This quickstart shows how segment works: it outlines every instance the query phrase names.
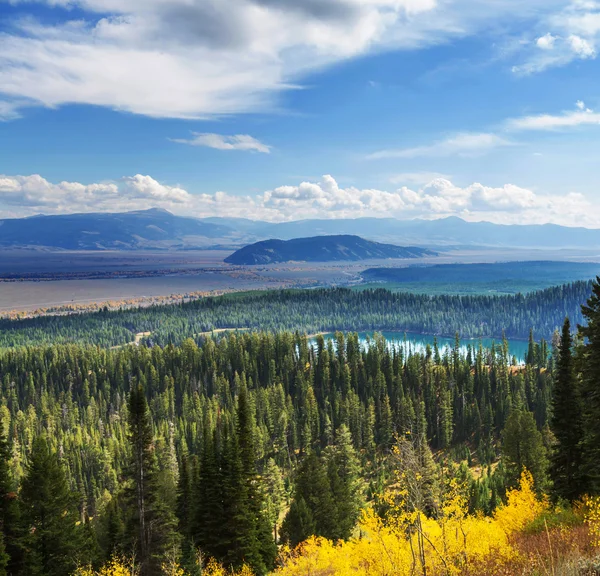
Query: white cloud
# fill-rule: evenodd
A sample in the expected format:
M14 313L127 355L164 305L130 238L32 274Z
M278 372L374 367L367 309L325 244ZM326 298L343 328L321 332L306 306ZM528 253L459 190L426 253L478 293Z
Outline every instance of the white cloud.
M596 55L596 50L593 41L585 39L577 35L570 35L567 40L574 54L575 54L581 59L594 58Z
M25 216L39 213L54 214L77 212L114 212L161 207L181 215L202 217L215 216L241 217L271 221L286 221L307 218L356 218L365 216L407 218L434 218L455 215L471 220L486 220L499 223L542 223L551 222L567 225L583 225L600 227L600 208L581 194L548 195L511 184L490 187L477 182L463 188L444 178L436 178L421 187L403 186L392 191L373 188L341 187L331 175L325 175L319 181L280 186L254 196L239 196L220 191L213 194L193 194L179 187L164 185L149 176L137 175L110 182L83 184L76 182L51 183L39 175L26 176L0 176L0 210L3 216Z
M406 218L422 217L429 218L457 215L469 220L487 220L499 223L539 223L552 222L569 225L600 225L600 211L582 195L572 193L560 196L542 194L511 184L495 187L475 183L463 188L444 178L437 178L420 188L414 189L405 186L392 191L373 189L341 188L332 176L324 176L320 182L306 182L293 186L283 186L264 193L258 200L258 205L271 210L270 215L277 215L277 221L311 217L332 218L370 216Z
M544 50L552 50L558 37L548 33L543 36L538 38L536 41L536 45L540 48Z
M269 110L277 106L277 92L295 87L306 73L364 54L391 49L411 49L438 44L512 21L538 19L543 12L565 0L496 0L492 3L469 0L278 0L39 0L49 7L78 8L69 22L53 25L30 18L12 21L0 36L0 96L12 106L33 105L56 107L67 104L87 104L156 117L190 118Z
M513 143L508 141L493 133L460 133L446 139L435 142L433 144L409 148L397 149L387 149L378 151L368 155L367 159L402 158L413 158L425 156L450 156L454 155L469 156L474 156L483 154L494 148L513 145Z
M424 184L439 178L450 179L450 176L435 172L406 172L395 174L389 178L389 181L394 184Z
M513 67L513 71L518 74L531 74L540 72L550 67L563 66L578 60L594 59L597 55L597 47L600 42L600 4L592 1L573 0L556 12L550 12L543 21L543 26L552 30L539 37L532 43L526 43L524 47L525 57L524 62Z
M572 128L580 126L593 125L600 125L600 114L586 107L584 102L577 101L576 106L576 110L570 111L566 111L558 115L544 114L527 116L506 121L506 125L508 129L517 130L554 130L563 128Z
M212 133L200 133L192 132L193 138L189 139L170 139L174 142L196 146L202 146L222 150L229 150L252 151L270 154L271 147L263 143L249 135L237 135L229 136Z
M0 121L4 121L13 120L19 117L18 107L16 103L0 100Z
M188 192L178 187L172 187L161 184L149 176L138 175L126 177L117 182L110 182L86 184L65 181L54 184L39 175L21 176L8 176L0 175L0 211L21 215L31 215L37 213L110 212L146 208L155 206L174 210L181 205L189 204L192 198Z

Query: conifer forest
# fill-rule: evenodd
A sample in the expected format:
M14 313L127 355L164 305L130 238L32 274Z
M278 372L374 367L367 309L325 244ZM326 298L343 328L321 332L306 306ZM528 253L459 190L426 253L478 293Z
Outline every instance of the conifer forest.
M172 305L3 321L0 325L0 576L139 576L409 574L595 574L600 526L600 279L517 296L427 296L341 289L237 294ZM455 337L455 346L413 350L387 340L377 330L410 330ZM528 338L528 351L522 363L509 353L508 338ZM484 348L478 337L494 337L494 345ZM373 331L365 341L357 331Z

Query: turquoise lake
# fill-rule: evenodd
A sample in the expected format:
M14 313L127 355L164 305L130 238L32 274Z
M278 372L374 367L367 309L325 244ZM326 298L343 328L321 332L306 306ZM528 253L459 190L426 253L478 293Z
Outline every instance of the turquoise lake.
M378 333L382 334L390 344L403 347L406 353L409 349L415 352L424 351L428 344L433 346L434 336L407 332L390 332L384 331ZM528 342L521 340L508 340L509 344L509 352L511 356L515 356L519 362L523 362L528 350ZM501 339L481 338L483 339L461 339L461 351L466 352L468 345L477 349L480 341L484 348L490 348L493 342L497 345L501 343ZM454 338L442 337L438 336L437 338L440 354L444 354L444 349L448 347L453 349L454 343ZM372 337L375 332L359 332L359 339L362 344L367 344L368 338ZM323 335L326 340L334 338L333 333Z

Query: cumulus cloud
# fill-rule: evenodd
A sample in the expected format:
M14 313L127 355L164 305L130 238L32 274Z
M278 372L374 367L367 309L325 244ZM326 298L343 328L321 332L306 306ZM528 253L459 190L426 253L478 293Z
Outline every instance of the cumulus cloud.
M174 142L196 146L200 146L212 148L220 150L229 150L252 151L269 154L272 148L249 135L237 135L229 136L212 133L200 133L192 132L192 139L170 139Z
M523 62L513 67L513 71L518 74L531 74L543 71L551 67L568 65L572 61L594 59L597 55L597 47L600 42L600 6L597 2L582 0L573 0L558 11L549 13L543 20L543 25L553 30L538 37L534 42L525 44L525 58Z
M372 160L390 158L413 158L425 156L450 156L454 155L471 156L479 155L487 152L492 149L503 146L509 146L514 144L507 140L493 133L460 133L446 139L435 142L429 145L399 149L386 149L378 151L368 155L367 158Z
M56 107L67 104L89 104L156 117L195 119L235 113L271 110L277 106L277 92L295 87L307 73L361 55L388 49L412 49L438 44L504 23L538 18L552 6L565 0L497 0L493 3L470 0L282 0L38 0L50 10L59 9L72 20L60 23L59 17L36 21L37 10L28 18L11 21L0 36L0 96L12 106L35 105ZM26 7L27 2L12 0Z
M343 187L330 175L323 176L319 181L280 186L254 196L239 196L220 191L210 194L193 194L181 187L165 185L147 175L137 175L110 182L83 184L76 182L52 183L38 175L25 176L0 176L0 209L4 216L25 216L39 213L54 214L77 212L112 212L162 207L180 215L202 217L216 216L240 217L277 222L311 218L394 217L404 219L420 217L429 219L454 215L470 220L485 220L501 223L555 223L567 225L584 225L600 227L600 209L580 193L568 193L560 196L544 194L512 184L491 187L477 182L463 188L444 178L436 178L419 187L404 186L389 191L373 188Z
M550 50L554 48L555 42L559 38L548 33L543 36L538 38L536 42L537 47L543 50Z
M161 184L149 176L138 175L126 177L117 182L110 182L86 184L65 181L57 183L51 183L40 175L18 176L10 176L0 175L0 211L14 215L26 216L38 213L105 212L133 210L155 206L176 210L178 206L190 204L192 197L188 192L178 187L173 187Z
M392 191L340 187L332 176L326 175L318 182L305 182L292 186L282 186L266 192L259 199L259 204L277 214L279 219L288 220L303 217L316 217L333 218L369 216L407 218L432 218L456 215L471 220L487 220L499 223L541 223L552 222L569 225L585 224L600 226L600 212L583 195L572 193L561 196L541 194L512 184L495 187L476 183L461 188L445 178L437 178L419 188L402 187Z
M595 112L591 109L586 107L584 101L576 101L576 110L566 111L558 115L547 114L533 115L526 116L509 120L506 124L507 128L515 130L551 130L571 128L589 125L600 125L600 113Z

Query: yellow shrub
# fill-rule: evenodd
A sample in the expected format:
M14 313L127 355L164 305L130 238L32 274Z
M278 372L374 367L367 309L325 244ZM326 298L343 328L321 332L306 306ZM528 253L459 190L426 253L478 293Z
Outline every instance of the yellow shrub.
M518 531L531 522L549 507L547 500L539 500L536 495L533 489L534 484L533 478L529 472L524 470L521 476L519 489L510 490L507 495L507 505L498 509L495 515L496 520L507 534Z
M368 576L406 576L423 572L423 565L430 574L467 574L470 565L484 561L492 556L500 563L510 560L516 554L509 542L509 535L523 527L546 509L546 503L536 498L530 473L523 473L520 488L509 493L507 505L499 509L493 518L480 515L467 515L465 498L452 487L442 507L438 518L428 518L420 512L403 512L400 506L385 522L371 510L364 511L360 526L361 537L337 544L322 538L311 538L281 559L283 565L275 572L280 576L345 576L356 574Z
M86 567L78 568L74 575L75 576L137 576L138 572L133 561L122 558L114 557L98 571L94 571L91 567Z
M582 501L584 512L584 517L585 521L588 526L593 539L593 542L596 547L600 547L600 497L596 496L595 497L585 496Z

